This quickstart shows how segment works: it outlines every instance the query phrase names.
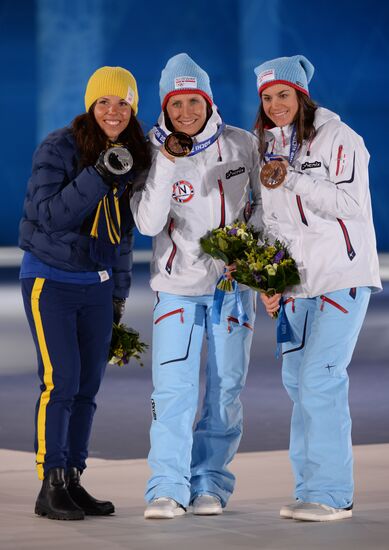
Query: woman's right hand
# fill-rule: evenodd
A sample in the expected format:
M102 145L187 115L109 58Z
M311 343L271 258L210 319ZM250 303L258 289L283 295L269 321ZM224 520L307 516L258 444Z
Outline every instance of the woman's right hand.
M162 147L160 149L161 153L168 159L172 162L176 163L175 162L175 157L168 153L164 146L162 144Z
M232 264L224 266L225 270L225 272L224 274L227 280L233 281L234 280L232 274L235 270L236 272L236 264L232 263Z
M260 298L265 307L266 311L270 317L273 317L273 314L279 310L279 303L282 295L279 293L274 295L270 297L263 293L260 293Z
M94 167L95 169L108 185L113 186L118 186L123 180L126 184L129 179L129 175L130 171L133 165L133 160L131 155L127 148L120 146L114 146L114 145L106 150L101 152Z

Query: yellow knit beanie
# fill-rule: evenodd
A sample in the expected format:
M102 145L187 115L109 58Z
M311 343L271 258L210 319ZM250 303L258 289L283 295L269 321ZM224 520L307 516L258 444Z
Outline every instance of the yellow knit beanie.
M133 75L126 69L119 67L114 67L104 66L95 71L90 78L87 85L85 95L85 103L86 111L88 111L92 104L99 98L103 96L112 95L118 96L126 101L130 104L135 115L137 114L138 108L138 93L136 81Z

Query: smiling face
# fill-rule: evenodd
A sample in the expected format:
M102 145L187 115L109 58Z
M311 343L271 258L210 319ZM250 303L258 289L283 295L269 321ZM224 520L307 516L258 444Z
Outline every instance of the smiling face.
M290 86L282 84L276 84L267 88L263 91L261 96L263 108L266 115L276 126L282 127L290 124L294 121L298 111L299 105L296 90Z
M199 94L178 94L170 97L166 105L167 112L175 131L185 132L187 134L191 136L196 135L205 124L207 117L207 103L203 96Z
M128 125L131 117L131 106L123 99L117 96L111 95L98 98L94 107L94 114L96 121L105 134L111 141L115 141Z

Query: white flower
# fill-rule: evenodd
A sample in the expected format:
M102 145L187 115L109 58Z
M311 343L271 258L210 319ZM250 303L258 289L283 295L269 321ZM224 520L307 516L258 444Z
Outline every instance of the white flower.
M247 232L243 229L242 228L238 228L237 231L237 236L242 237L242 240L246 240L249 236Z

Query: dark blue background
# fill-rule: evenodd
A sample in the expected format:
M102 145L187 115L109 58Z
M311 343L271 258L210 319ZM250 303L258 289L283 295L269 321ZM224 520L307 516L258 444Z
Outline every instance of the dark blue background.
M93 71L103 65L121 65L131 70L137 78L140 95L139 115L147 130L155 122L160 110L158 88L160 73L169 57L185 50L209 73L215 101L227 123L251 129L257 108L254 67L264 60L284 55L305 54L317 68L310 86L311 96L321 104L339 113L344 121L362 135L371 154L370 181L379 251L389 251L389 185L388 151L389 9L383 2L370 5L359 0L300 2L285 0L198 0L194 2L180 2L105 0L0 0L0 50L1 84L0 88L2 139L0 150L0 182L1 186L0 245L15 245L25 189L31 166L31 156L37 144L49 131L66 124L84 109L83 98L86 82ZM137 248L150 246L149 239L137 237Z

